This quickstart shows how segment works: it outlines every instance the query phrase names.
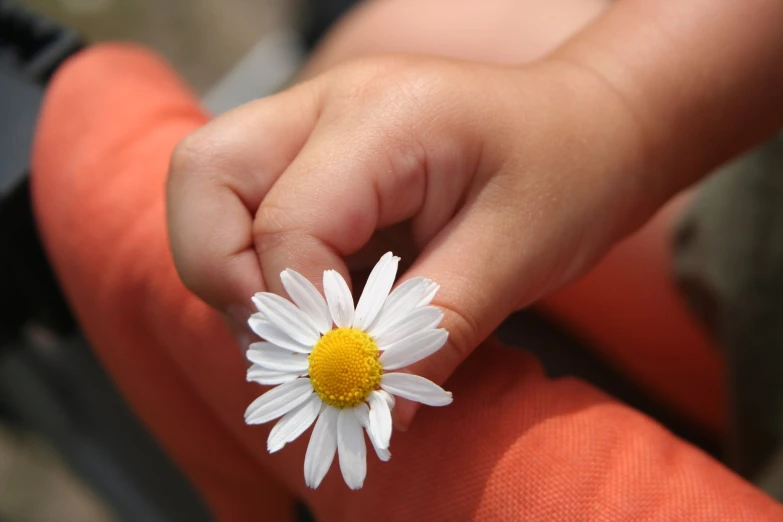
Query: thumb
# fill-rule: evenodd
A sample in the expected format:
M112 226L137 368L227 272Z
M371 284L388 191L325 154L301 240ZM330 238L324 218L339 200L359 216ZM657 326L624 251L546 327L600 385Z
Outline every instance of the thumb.
M444 317L440 326L449 332L448 340L440 350L430 356L407 367L404 371L424 377L442 386L460 364L514 311L538 298L549 286L551 272L540 267L553 268L555 261L550 252L541 249L529 239L536 236L531 227L519 222L518 212L503 208L490 194L491 190L485 187L481 196L472 201L468 201L452 222L436 236L405 275L405 279L422 276L432 279L441 286L431 304L443 309ZM402 430L407 429L420 406L417 402L399 400L394 410L395 426Z

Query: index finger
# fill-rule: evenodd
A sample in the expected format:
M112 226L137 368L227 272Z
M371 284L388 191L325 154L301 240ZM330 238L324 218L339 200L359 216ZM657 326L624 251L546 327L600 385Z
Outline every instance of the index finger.
M216 309L229 313L248 304L251 294L265 289L258 257L253 244L252 223L258 206L277 179L303 146L317 119L319 103L314 83L301 84L280 94L250 103L223 115L184 139L173 152L167 184L167 214L170 242L175 264L183 282L194 293Z

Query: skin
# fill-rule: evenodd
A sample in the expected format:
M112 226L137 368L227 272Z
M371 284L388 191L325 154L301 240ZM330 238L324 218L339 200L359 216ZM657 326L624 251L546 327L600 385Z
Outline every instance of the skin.
M172 158L168 187L168 215L172 252L182 280L197 295L238 322L246 320L250 295L263 289L285 295L278 276L285 267L298 270L320 287L322 270L333 267L348 277L350 268L366 268L389 246L413 261L401 279L423 275L442 285L434 304L443 308L450 341L442 350L409 370L442 384L465 357L485 339L510 312L531 303L585 272L621 239L639 227L673 195L731 157L773 133L783 122L783 4L778 0L687 1L623 0L604 10L600 2L587 3L573 24L554 24L547 36L520 46L526 50L484 60L465 51L423 44L395 50L429 52L430 56L403 54L353 58L338 33L362 33L349 18L305 70L305 79L284 92L250 103L218 118L180 143ZM417 406L401 400L394 412L402 430L412 421ZM370 19L382 3L356 12L352 20Z

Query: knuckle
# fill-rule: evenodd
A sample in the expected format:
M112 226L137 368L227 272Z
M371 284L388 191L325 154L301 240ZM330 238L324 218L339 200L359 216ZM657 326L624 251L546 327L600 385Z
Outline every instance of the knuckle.
M209 163L210 159L209 147L204 136L203 132L199 129L180 140L173 149L170 160L169 167L169 182L175 182L199 170L205 163Z
M240 166L240 158L228 143L225 137L225 133L220 131L220 127L214 127L208 124L181 139L175 146L170 157L169 168L169 182L183 179L193 176L199 176L207 178L214 178L220 175L224 176L233 174Z
M197 131L186 136L177 143L172 153L170 163L170 171L174 172L190 170L189 168L195 163L199 156L198 152L201 148L197 145L200 140L198 131Z
M417 60L401 57L375 57L354 62L336 76L337 80L334 84L336 88L331 94L338 100L340 105L355 109L371 109L387 112L391 109L396 111L400 109L421 109L420 99L430 89L426 88L432 75Z
M281 248L285 248L288 239L301 233L300 227L292 222L293 209L282 206L270 201L265 201L258 209L253 226L253 236L255 248L259 256L263 258L271 252Z
M268 235L273 235L286 232L290 227L290 219L293 209L281 205L273 201L269 198L261 204L256 213L253 228L253 233L256 238Z
M444 320L442 324L446 324L449 335L448 342L453 352L456 353L460 360L468 356L479 343L483 336L477 320L470 315L456 308L440 303L436 305L443 309L444 313Z

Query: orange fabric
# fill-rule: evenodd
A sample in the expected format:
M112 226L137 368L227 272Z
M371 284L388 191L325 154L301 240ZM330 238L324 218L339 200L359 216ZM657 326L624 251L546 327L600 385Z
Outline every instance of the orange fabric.
M169 153L179 139L206 120L189 94L157 58L135 48L101 45L71 60L56 77L44 105L34 157L34 198L45 244L71 303L98 355L132 406L199 489L220 521L286 520L292 494L306 500L320 521L427 521L730 520L783 520L783 508L703 453L676 438L654 422L575 379L548 380L530 354L489 343L476 352L448 382L456 401L448 408L424 408L408 432L394 434L391 463L379 463L370 450L367 482L360 492L349 492L334 466L318 491L304 488L303 457L309 433L277 454L267 455L264 442L270 427L246 427L242 410L262 389L244 381L244 362L215 313L185 290L176 275L167 244L164 214L164 182Z
M214 395L219 403L242 391L241 379L224 379L220 386L198 382L199 376L182 370L179 359L165 345L178 344L192 365L205 374L211 373L203 364L214 366L215 375L242 375L242 362L236 357L222 357L226 342L217 318L178 285L165 244L163 192L164 175L171 150L181 137L208 120L193 100L191 93L154 57L136 49L110 46L93 48L70 61L59 74L45 100L33 160L33 192L41 230L66 293L89 340L126 399L223 521L257 520L256 512L271 510L271 520L285 520L292 508L291 497L266 475L259 473L251 455L217 416L205 394ZM195 326L186 336L180 337L185 321ZM237 403L237 410L224 412L231 418L243 412ZM262 498L257 491L270 491L268 498Z
M671 270L671 232L680 210L688 199L687 195L679 198L665 208L646 226L615 248L591 273L544 301L539 307L589 342L604 358L620 368L640 386L682 414L714 432L723 431L726 420L723 359L717 349L708 342L706 336L689 314L674 285Z

